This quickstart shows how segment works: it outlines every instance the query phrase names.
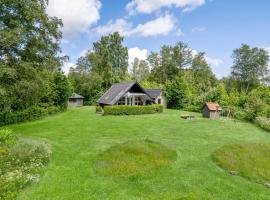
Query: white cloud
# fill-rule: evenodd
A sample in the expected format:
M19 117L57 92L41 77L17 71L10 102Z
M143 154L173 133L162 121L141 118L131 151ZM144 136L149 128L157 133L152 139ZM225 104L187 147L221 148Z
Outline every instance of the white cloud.
M206 27L200 26L196 27L195 26L192 30L193 33L198 32L202 32L206 31Z
M71 67L75 68L76 66L76 64L69 62L65 62L61 68L65 75L68 75L69 72Z
M109 33L118 32L122 35L126 36L131 29L132 28L132 24L128 23L125 19L119 18L121 19L117 19L114 23L111 19L106 25L102 26L99 26L96 28L96 32L101 35L104 35Z
M219 66L223 64L224 62L224 61L218 58L212 58L208 56L205 56L205 58L209 65L210 64L212 66Z
M166 35L171 32L174 28L175 22L175 20L173 16L169 14L166 14L155 19L147 22L143 24L140 24L134 27L131 23L128 22L124 19L117 19L114 23L113 21L109 21L106 25L102 26L100 26L95 29L97 33L102 35L111 33L117 31L122 35L125 36L138 35L146 37L150 36L161 35Z
M134 15L138 13L144 13L149 14L162 8L163 7L170 7L174 6L177 8L182 8L184 12L191 11L205 3L205 0L133 0L126 5L126 9L129 13L130 15Z
M131 48L128 50L129 60L128 58L129 65L129 69L131 68L132 64L133 63L135 58L138 58L140 60L146 60L147 58L147 53L148 53L147 49L141 49L137 47L133 47L135 48Z
M100 15L99 13L101 6L101 4L99 0L50 0L48 5L47 12L50 16L55 16L62 19L64 25L63 30L64 36L70 36L78 34L78 33L87 32L88 29L100 19Z

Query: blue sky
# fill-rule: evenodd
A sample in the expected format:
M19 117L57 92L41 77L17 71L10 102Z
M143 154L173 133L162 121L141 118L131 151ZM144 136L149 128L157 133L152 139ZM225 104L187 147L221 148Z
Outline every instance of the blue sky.
M238 47L243 43L264 48L270 51L270 0L162 0L78 0L74 1L64 0L51 0L47 12L52 16L56 16L63 19L64 26L63 30L64 38L61 45L63 52L70 57L70 62L65 64L64 70L67 71L69 67L76 63L77 58L91 48L93 42L98 40L102 36L118 30L125 37L124 44L129 48L130 62L135 56L144 59L152 51L158 51L163 44L173 44L179 41L185 42L194 50L206 53L206 58L215 73L219 78L229 74L232 63L231 55L233 50Z

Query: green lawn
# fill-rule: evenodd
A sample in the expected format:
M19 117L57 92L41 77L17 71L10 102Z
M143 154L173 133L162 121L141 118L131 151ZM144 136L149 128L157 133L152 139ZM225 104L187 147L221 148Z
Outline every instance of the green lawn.
M28 188L21 193L19 199L28 200L127 200L163 200L168 199L172 200L189 199L222 199L226 200L239 199L247 200L270 199L270 189L262 185L241 177L229 175L212 160L212 153L224 145L234 143L270 143L270 134L248 123L225 120L213 120L203 119L198 115L195 120L187 121L180 118L180 111L167 110L162 114L135 116L99 116L95 114L93 107L71 109L64 113L38 121L10 126L16 133L25 137L46 139L52 146L52 159L44 175L39 183ZM111 147L132 140L142 140L146 139L157 142L177 152L177 159L168 166L132 176L106 176L98 173L94 166L100 155Z

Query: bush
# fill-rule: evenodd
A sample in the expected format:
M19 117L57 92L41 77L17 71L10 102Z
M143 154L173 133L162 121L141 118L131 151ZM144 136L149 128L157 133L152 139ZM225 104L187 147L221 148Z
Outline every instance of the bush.
M13 112L4 112L0 113L0 126L2 126L15 123L30 121L34 120L39 119L50 114L54 114L60 111L61 111L61 109L57 107L54 106L45 108L47 107L45 107L33 106L29 108L21 111Z
M163 105L155 104L151 105L145 106L120 106L122 105L116 106L105 106L104 109L104 115L132 115L149 114L159 113L163 112Z
M11 200L15 199L21 189L32 183L38 182L40 178L40 174L44 168L48 163L51 155L50 149L48 145L42 142L31 140L19 139L16 144L8 147L0 147L0 194L0 199Z
M100 106L96 106L96 113L102 113L103 111L102 107Z
M3 146L8 146L14 144L15 144L16 139L14 135L13 134L12 130L6 129L2 129L4 130L0 130L0 147Z
M270 119L266 117L257 117L255 121L256 125L257 124L262 128L266 130L270 130Z

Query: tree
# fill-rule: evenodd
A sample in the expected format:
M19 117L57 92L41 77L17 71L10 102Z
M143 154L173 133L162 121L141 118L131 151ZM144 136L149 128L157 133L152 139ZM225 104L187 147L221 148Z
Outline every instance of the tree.
M88 61L84 63L89 63L90 69L100 75L103 79L103 84L105 88L109 87L113 82L118 82L125 79L126 74L127 76L128 62L128 52L127 48L122 45L123 39L118 32L113 33L107 36L102 36L99 42L93 42L93 51L91 51L85 56ZM85 65L80 61L81 66ZM84 68L89 68L88 66Z
M191 95L190 92L188 84L183 75L184 74L179 74L172 80L171 81L167 81L165 85L165 92L167 100L167 104L168 108L170 108L179 109L184 108L189 105L190 95Z
M59 45L62 34L60 30L62 24L61 20L54 17L49 17L46 12L47 0L18 0L14 1L6 0L0 0L0 96L5 98L0 98L0 111L13 111L22 110L34 105L38 105L41 103L48 103L50 97L44 97L44 94L47 94L49 84L54 74L59 72L61 64L64 58L59 56L61 51ZM67 101L66 97L62 96L61 101ZM60 80L65 82L65 79Z
M132 64L132 70L131 72L132 78L138 81L142 81L147 79L149 75L150 71L149 67L148 62L144 60L140 60L137 58L135 58L133 63Z
M190 69L192 72L193 76L193 80L194 86L196 89L197 94L201 94L206 92L210 90L212 88L216 86L217 80L214 74L206 61L204 57L204 53L200 53L196 55L195 55L192 61L192 63Z
M94 72L84 73L79 73L75 71L71 71L69 74L69 78L72 83L73 83L74 87L74 91L79 94L85 97L84 102L85 105L92 105L96 103L98 99L102 94L103 92L102 83L103 81L101 76Z
M267 53L264 49L255 47L256 48L251 48L248 44L244 44L239 48L234 50L232 56L234 60L234 64L232 67L232 71L231 73L232 77L238 81L240 85L240 90L245 90L246 92L250 90L256 86L261 82L267 80L269 75L268 65L269 57Z
M190 66L192 62L192 49L191 49L185 44L181 42L178 42L177 44L173 46L163 45L159 53L155 53L151 52L148 58L148 60L152 69L151 72L151 79L156 82L164 84L166 81L171 80L175 77L175 75L182 71L184 69Z

